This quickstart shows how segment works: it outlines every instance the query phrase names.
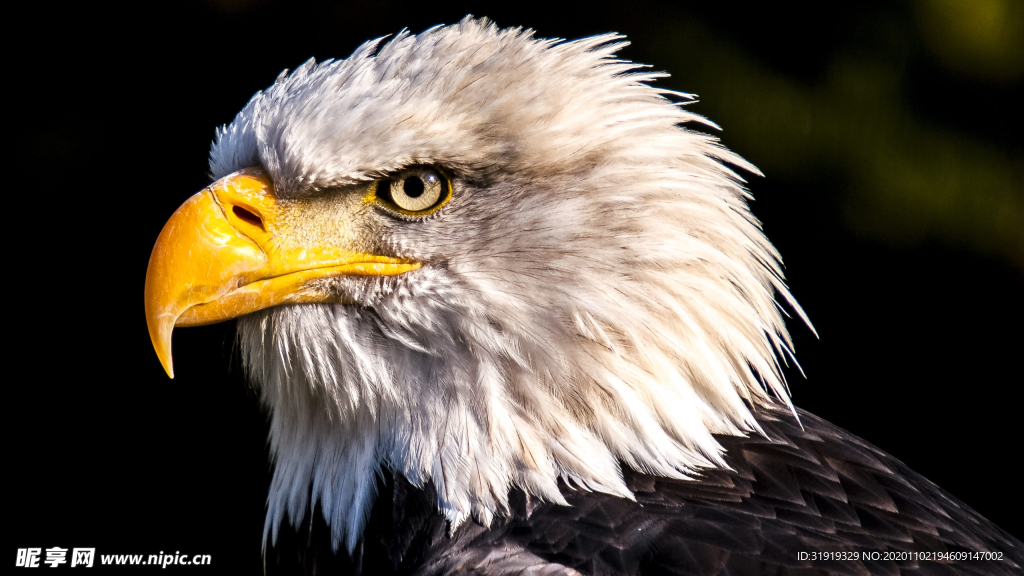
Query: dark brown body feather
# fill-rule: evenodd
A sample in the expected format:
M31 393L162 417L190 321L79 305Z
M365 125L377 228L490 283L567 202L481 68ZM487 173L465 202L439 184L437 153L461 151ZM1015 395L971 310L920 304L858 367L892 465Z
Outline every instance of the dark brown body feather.
M636 501L562 487L570 507L530 501L523 493L513 494L511 518L496 518L490 530L468 521L449 538L446 522L430 496L436 491L416 488L401 477L381 479L380 493L362 541L352 557L331 552L329 530L319 512L296 533L285 527L276 545L268 549L265 561L267 574L523 574L652 575L971 574L985 575L1024 574L1024 545L891 456L856 437L802 410L799 425L790 412L778 407L758 407L755 412L767 436L719 437L731 470L714 469L691 481L669 480L624 469L626 483L635 493ZM993 553L1002 559L950 559L946 553ZM846 560L815 560L812 553L847 552Z

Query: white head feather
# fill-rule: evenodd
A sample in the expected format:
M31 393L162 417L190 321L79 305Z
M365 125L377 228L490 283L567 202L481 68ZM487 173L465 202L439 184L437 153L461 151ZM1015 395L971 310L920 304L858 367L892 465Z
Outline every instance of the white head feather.
M459 24L367 43L345 61L308 62L255 97L217 137L209 161L214 178L259 163L271 173L280 197L305 197L326 189L366 181L412 164L439 164L454 173L454 197L440 213L419 222L382 218L373 230L385 253L420 259L423 268L394 278L336 278L329 287L356 304L283 306L241 318L238 328L245 363L272 414L271 445L276 467L268 504L267 529L274 539L286 515L294 525L318 502L338 544L356 545L373 504L377 470L387 468L422 486L432 481L440 508L455 526L470 516L484 525L507 510L508 491L516 486L539 498L564 503L557 483L628 497L619 462L645 472L681 479L700 467L724 464L714 433L743 434L758 428L749 403L789 400L777 359L791 344L774 295L778 294L802 316L783 283L778 256L748 209L741 178L721 163L757 170L711 137L681 126L709 122L665 98L670 94L647 84L660 76L613 57L623 43L612 34L570 42L533 39L531 31L498 29L485 21L466 19Z

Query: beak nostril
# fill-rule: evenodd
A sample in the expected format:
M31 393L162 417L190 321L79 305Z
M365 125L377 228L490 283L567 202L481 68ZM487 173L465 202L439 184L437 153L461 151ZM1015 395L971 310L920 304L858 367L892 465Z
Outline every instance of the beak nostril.
M235 216L241 220L252 225L260 228L261 230L266 231L263 221L258 215L240 206L236 205L232 207L232 211Z

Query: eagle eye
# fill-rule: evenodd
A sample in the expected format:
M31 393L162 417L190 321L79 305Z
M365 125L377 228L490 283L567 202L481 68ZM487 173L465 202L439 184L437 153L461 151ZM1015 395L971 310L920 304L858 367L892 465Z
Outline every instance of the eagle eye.
M429 166L416 166L402 170L389 179L378 181L375 188L375 196L390 207L405 215L422 216L430 213L441 207L451 197L451 184L441 171Z

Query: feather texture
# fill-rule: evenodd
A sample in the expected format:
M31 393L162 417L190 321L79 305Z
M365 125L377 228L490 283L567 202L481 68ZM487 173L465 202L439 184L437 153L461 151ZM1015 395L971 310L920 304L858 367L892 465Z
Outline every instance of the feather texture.
M901 463L862 440L802 410L799 424L789 410L767 406L753 409L765 435L719 436L728 466L707 470L693 480L675 480L626 470L625 481L636 501L561 487L570 507L538 502L517 491L512 495L512 515L494 522L489 530L468 524L448 538L445 519L434 509L429 492L416 488L400 476L381 480L381 498L376 504L361 547L353 557L331 553L329 531L319 513L296 534L283 539L266 557L268 575L300 567L310 573L437 574L679 575L698 576L764 574L1012 575L1022 573L1024 545ZM942 554L988 552L992 556L958 560ZM846 552L841 560L814 558L811 553Z

